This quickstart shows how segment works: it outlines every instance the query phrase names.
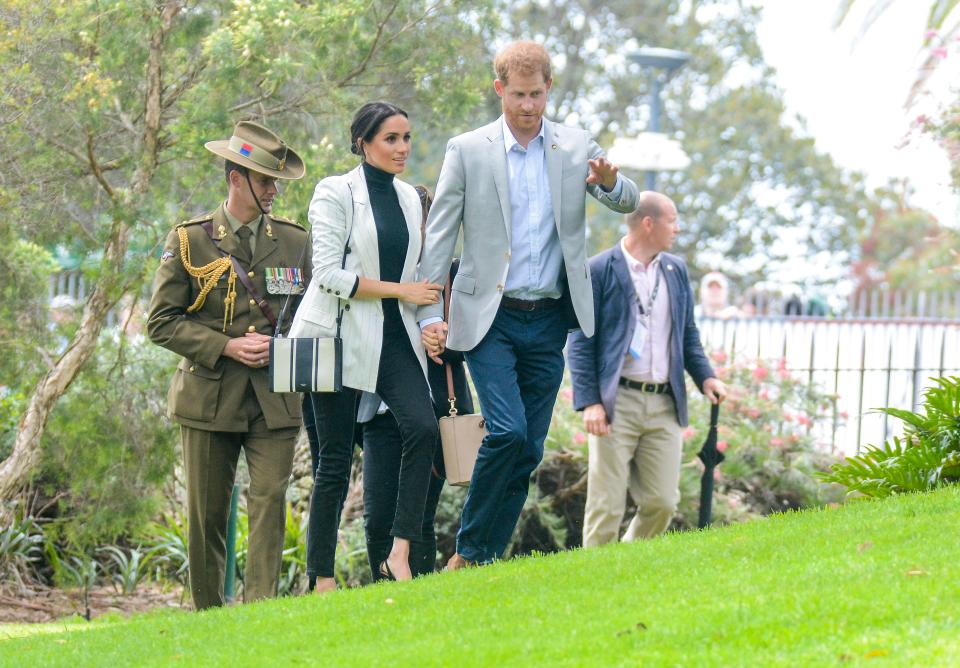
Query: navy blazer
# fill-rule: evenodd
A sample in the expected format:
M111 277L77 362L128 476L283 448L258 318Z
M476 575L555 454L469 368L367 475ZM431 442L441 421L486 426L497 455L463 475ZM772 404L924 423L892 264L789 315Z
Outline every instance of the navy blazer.
M574 392L574 408L579 411L590 405L603 403L609 423L613 421L615 399L622 367L636 324L636 293L624 255L619 244L589 259L594 300L596 331L594 337L586 338L579 329L568 336L567 354ZM684 368L702 391L703 381L716 375L703 350L693 313L693 296L685 263L679 257L663 252L661 256L660 267L670 299L671 326L669 378L679 424L686 427L688 418L684 376Z

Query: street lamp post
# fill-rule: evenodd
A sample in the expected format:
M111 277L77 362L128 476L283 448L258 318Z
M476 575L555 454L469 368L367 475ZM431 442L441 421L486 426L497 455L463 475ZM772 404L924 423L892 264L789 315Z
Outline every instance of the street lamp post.
M647 132L657 137L654 143L662 145L664 151L668 153L683 153L678 144L674 149L665 143L669 141L660 133L661 93L664 84L668 82L678 70L690 60L690 54L672 49L644 47L626 56L632 61L647 69L654 70L650 98L650 119ZM665 155L667 164L654 165L645 170L645 186L647 190L654 190L656 186L656 172L661 169L682 169L690 162L684 153L682 158L678 155ZM682 166L674 166L683 163Z

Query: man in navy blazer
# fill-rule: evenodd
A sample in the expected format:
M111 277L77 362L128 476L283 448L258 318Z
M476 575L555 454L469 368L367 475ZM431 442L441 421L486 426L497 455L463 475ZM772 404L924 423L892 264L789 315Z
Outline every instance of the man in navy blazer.
M573 384L575 409L583 411L589 451L588 489L582 542L585 547L618 540L628 489L638 508L623 540L656 537L668 527L679 501L679 478L682 449L681 429L688 421L684 374L685 369L710 402L719 403L726 395L725 385L717 378L703 350L693 314L693 296L684 260L668 253L678 232L676 206L667 196L654 192L640 194L636 210L627 215L628 234L615 246L590 259L596 329L592 338L577 330L569 336L567 354Z

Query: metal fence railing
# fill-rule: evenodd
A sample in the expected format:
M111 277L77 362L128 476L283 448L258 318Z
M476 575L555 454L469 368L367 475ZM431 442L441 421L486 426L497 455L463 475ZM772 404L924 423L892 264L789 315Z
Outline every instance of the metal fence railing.
M854 291L847 299L827 300L782 294L778 292L759 290L750 290L744 295L742 308L751 315L762 316L823 316L841 319L907 319L930 320L960 320L960 290L918 291L878 288Z
M705 349L726 351L729 360L749 363L759 360L774 362L785 359L788 369L828 393L838 395L832 424L818 436L832 448L847 454L857 453L864 444L877 444L901 432L900 423L870 409L889 406L913 410L919 405L924 390L934 384L930 378L960 373L960 322L933 321L916 318L886 319L865 319L790 318L781 316L723 320L703 317L698 322Z

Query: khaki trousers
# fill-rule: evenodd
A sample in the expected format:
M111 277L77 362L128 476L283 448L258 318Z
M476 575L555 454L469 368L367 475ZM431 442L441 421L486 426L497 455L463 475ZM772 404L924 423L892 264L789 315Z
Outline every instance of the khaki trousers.
M244 600L248 601L276 596L285 531L285 494L291 473L297 428L269 430L251 390L246 407L250 416L248 432L212 432L181 426L187 492L189 569L191 592L197 610L224 605L224 576L226 552L226 533L231 495L240 451L244 450L250 477L248 495L249 545L244 580Z
M590 435L588 441L589 460L588 485L583 534L583 546L588 547L616 541L625 510L628 490L638 508L624 536L623 541L654 537L667 529L679 502L679 480L682 451L682 437L672 396L646 393L622 386L618 389L610 435L599 437Z

